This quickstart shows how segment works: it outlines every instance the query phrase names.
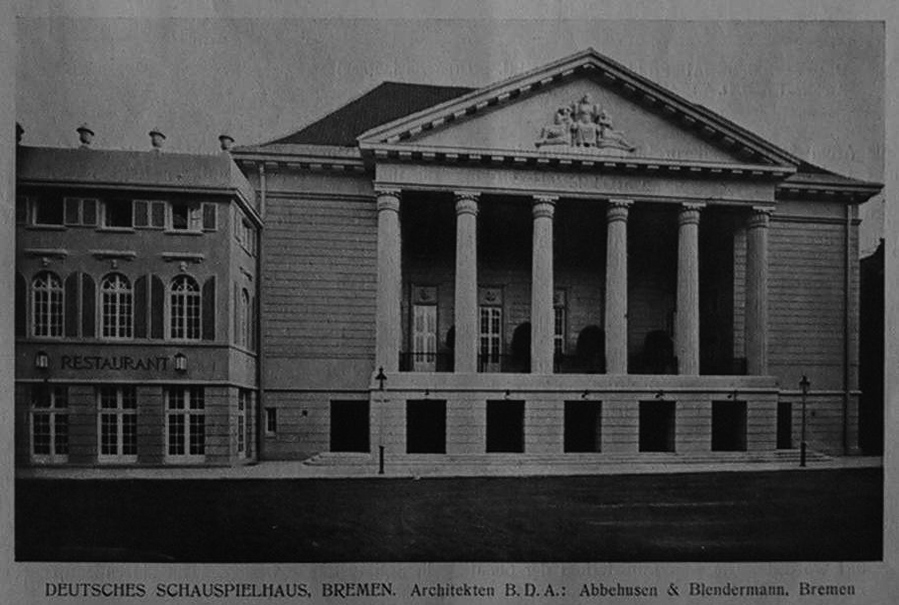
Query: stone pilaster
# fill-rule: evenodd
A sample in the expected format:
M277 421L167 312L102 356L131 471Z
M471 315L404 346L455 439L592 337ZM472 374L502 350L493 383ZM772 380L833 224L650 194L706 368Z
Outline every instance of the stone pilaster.
M456 228L455 302L454 307L455 322L454 371L458 373L472 373L477 372L478 339L477 261L477 221L479 194L472 192L455 192Z
M531 306L531 372L538 374L553 374L554 340L554 321L553 298L554 285L553 270L553 220L555 204L558 198L553 196L534 196L533 205L532 297Z
M400 208L400 190L396 189L378 188L376 192L377 196L378 232L377 251L378 270L377 289L376 348L375 370L382 367L385 373L397 372L399 368L399 358L401 335L401 242L399 212Z
M678 219L679 228L678 235L677 304L676 335L675 343L678 360L678 373L684 375L699 375L699 272L698 241L700 213L705 204L685 203L681 207Z
M628 301L627 290L628 286L627 271L627 224L629 209L632 204L630 200L610 199L607 210L607 240L605 294L605 342L606 372L610 374L626 374L628 361L628 332L627 317Z
M746 298L745 321L745 342L747 362L747 373L751 375L768 375L768 357L767 353L768 335L768 240L770 208L762 207L754 207L747 223Z

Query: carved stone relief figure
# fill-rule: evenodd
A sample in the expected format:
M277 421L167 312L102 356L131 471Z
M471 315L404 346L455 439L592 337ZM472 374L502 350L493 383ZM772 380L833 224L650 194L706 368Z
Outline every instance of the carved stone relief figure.
M542 128L540 135L540 139L535 143L538 148L545 145L571 145L571 129L572 123L570 107L561 107L555 112L552 124Z
M554 115L552 124L543 127L535 144L539 148L546 146L565 146L577 148L581 151L593 150L597 153L610 153L617 156L622 152L633 152L636 148L628 142L622 133L614 129L610 114L592 101L590 94L585 94L577 101L557 109Z

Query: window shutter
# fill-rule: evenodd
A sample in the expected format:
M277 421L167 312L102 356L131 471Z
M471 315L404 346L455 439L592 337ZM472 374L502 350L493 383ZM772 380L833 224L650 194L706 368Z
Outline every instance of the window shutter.
M15 280L15 336L24 336L26 332L26 298L27 286L25 278L19 273L16 273Z
M77 198L64 198L65 212L65 224L70 225L76 225L80 223L79 218L80 202L81 200Z
M205 281L202 288L202 340L215 340L215 275Z
M150 225L155 228L165 228L166 203L161 201L153 201L151 209Z
M249 350L256 351L256 329L257 325L256 318L256 298L251 296L250 302L250 306L248 322L249 341Z
M217 209L215 203L202 203L203 223L203 230L212 231L217 230Z
M82 335L85 337L95 337L95 303L96 299L95 284L93 279L88 273L82 273L83 280L82 291Z
M147 276L141 276L135 280L134 287L134 334L135 338L147 338Z
M64 326L64 333L66 337L78 337L78 280L81 275L77 272L73 272L65 279L64 286L65 307Z
M160 277L153 275L151 279L150 308L150 337L156 339L160 339L164 338L164 315L165 303L165 288L163 282Z
M149 226L148 205L146 201L138 200L134 200L134 226L140 228Z
M96 226L97 222L97 199L86 199L82 201L82 224L89 226Z

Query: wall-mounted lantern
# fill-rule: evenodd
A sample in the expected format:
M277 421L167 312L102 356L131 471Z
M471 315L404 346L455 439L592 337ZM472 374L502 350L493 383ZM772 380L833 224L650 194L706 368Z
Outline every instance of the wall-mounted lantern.
M42 370L47 370L49 367L49 356L45 351L41 350L36 353L34 362L37 369Z
M187 371L187 358L184 354L179 352L174 357L174 366L176 371L182 373Z
M380 366L377 374L375 378L379 383L379 390L384 391L384 384L387 379L387 377L384 372L383 367L384 366Z

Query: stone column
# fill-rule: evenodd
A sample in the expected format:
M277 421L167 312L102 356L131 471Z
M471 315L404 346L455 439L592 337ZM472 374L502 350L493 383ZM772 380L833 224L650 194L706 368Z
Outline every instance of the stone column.
M458 373L475 373L477 369L478 341L477 258L477 219L479 194L472 192L455 192L456 226L456 251L454 315L455 319L454 371Z
M767 296L768 276L768 231L771 208L754 207L747 224L746 297L745 320L745 341L747 364L747 374L752 375L768 375L767 343L768 339L768 300Z
M555 203L559 199L554 196L534 196L533 205L532 296L531 307L531 372L537 374L552 374L554 366L554 319L553 296L554 289L553 272L553 219Z
M628 361L628 334L627 317L628 303L627 290L628 286L627 271L627 222L631 200L610 199L607 209L607 238L605 300L605 342L606 372L610 374L626 374Z
M679 225L677 286L676 352L678 359L678 373L684 375L699 375L699 273L698 240L700 213L705 204L686 203L681 206L678 221Z
M375 372L381 367L387 373L397 372L399 368L399 358L401 335L401 241L399 215L400 203L400 190L395 189L377 188L378 235L377 246L378 262Z

